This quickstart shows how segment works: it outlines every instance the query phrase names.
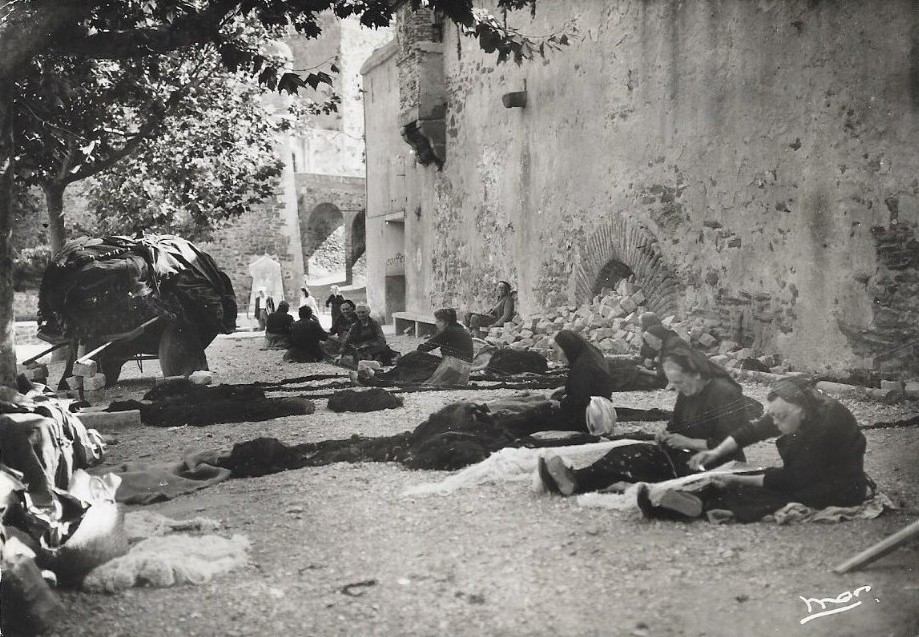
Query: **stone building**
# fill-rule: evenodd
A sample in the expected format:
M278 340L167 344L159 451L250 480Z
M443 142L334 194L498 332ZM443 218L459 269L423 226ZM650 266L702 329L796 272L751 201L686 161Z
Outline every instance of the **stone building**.
M340 20L329 14L322 19L323 34L318 38L292 37L281 46L292 59L292 69L300 71L317 68L323 70L333 63L341 70L334 78L333 90L342 98L336 113L314 115L306 128L298 134L280 141L278 151L285 160L285 167L275 198L258 205L215 235L214 240L201 245L216 258L232 279L242 314L250 298L251 277L248 272L248 265L262 255L269 255L281 264L285 296L293 305L297 301L303 277L308 271L309 258L336 228L344 226L346 280L351 281L351 267L364 251L365 172L363 131L364 127L360 66L373 50L392 36L388 29L373 30L362 27L356 19ZM322 95L300 97L322 101Z
M366 94L368 297L376 309L428 312L439 306L487 308L496 279L507 279L518 289L520 313L530 317L559 304L581 305L618 278L634 273L653 310L718 319L722 337L779 354L800 369L834 372L855 368L919 371L919 244L915 238L919 214L919 7L911 0L824 2L778 0L702 2L578 0L570 3L536 2L534 10L508 13L507 23L530 35L576 29L569 46L520 65L504 64L431 14L400 12L395 40L374 52L362 69Z

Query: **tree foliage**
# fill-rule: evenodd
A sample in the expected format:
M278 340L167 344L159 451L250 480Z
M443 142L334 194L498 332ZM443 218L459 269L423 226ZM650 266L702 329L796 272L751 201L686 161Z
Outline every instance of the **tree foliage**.
M160 134L144 141L132 155L96 177L89 191L89 206L96 216L99 230L105 233L132 233L139 230L174 233L192 239L207 239L210 230L222 220L238 216L255 204L275 194L277 180L284 166L277 152L278 135L297 126L303 113L295 100L276 99L269 103L262 88L246 75L216 69L187 93L165 120Z
M397 3L385 0L0 0L0 384L12 384L15 373L15 357L12 334L12 255L11 234L18 153L16 146L18 126L14 124L17 83L27 78L37 58L52 54L68 57L76 67L102 60L138 63L203 45L214 46L226 70L253 72L268 89L288 91L331 82L317 71L302 75L285 68L226 28L238 19L249 19L268 29L289 27L312 38L321 34L320 13L330 11L340 18L355 16L366 26L377 27L389 25ZM426 6L463 28L462 32L477 39L484 49L496 52L500 61L512 59L519 63L525 58L545 52L545 42L517 33L485 11L475 10L471 0L409 0L412 7ZM68 108L68 102L79 99L81 86L54 86L53 73L41 69L36 80L43 91L56 94L62 108ZM97 145L64 150L78 158L80 167L96 150ZM496 0L499 11L535 5L521 0Z

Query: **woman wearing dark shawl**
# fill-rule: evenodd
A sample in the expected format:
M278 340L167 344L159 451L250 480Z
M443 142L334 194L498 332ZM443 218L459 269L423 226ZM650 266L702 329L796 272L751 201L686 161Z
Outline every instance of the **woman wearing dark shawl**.
M564 390L553 394L553 399L558 400L559 422L555 428L583 431L588 431L585 414L592 396L600 396L608 399L612 394L614 383L609 373L605 359L601 351L575 332L568 330L561 330L555 337L553 345L556 351L570 366Z
M657 437L657 444L642 443L613 449L595 463L578 470L568 467L560 457L553 455L539 461L540 476L549 491L566 495L599 490L618 482L656 482L692 473L688 463L693 453L714 448L734 432L763 412L760 404L743 396L741 387L723 369L709 361L702 353L687 347L678 347L664 353L662 366L672 388L679 392L671 421ZM736 449L720 458L720 462L745 459L742 452Z
M768 395L768 413L757 421L740 427L718 445L695 455L690 461L691 468L702 470L732 456L749 444L774 437L784 466L766 469L761 475L729 475L719 477L714 485L704 489L697 495L669 490L666 495L679 494L679 498L661 498L661 506L651 506L646 488L639 491L639 503L645 515L653 517L671 517L673 513L688 517L698 517L703 511L720 510L730 511L738 522L753 522L793 501L815 509L832 506L849 507L861 504L868 496L871 483L863 471L866 441L853 414L837 400L814 390L805 378L788 378L777 381ZM667 500L679 506L667 506Z

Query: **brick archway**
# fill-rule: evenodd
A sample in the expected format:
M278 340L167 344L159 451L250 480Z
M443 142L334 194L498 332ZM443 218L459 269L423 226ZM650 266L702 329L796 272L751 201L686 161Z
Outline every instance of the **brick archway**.
M646 227L630 219L616 218L597 229L589 236L579 251L578 262L574 271L574 290L577 303L587 303L597 292L595 288L599 280L612 270L631 271L647 299L647 307L662 316L679 313L680 299L684 286L663 260L657 239Z

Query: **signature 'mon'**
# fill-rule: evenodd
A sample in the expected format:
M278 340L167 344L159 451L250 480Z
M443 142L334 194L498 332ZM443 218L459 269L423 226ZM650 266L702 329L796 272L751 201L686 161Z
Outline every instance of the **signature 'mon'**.
M862 604L861 600L853 602L862 592L869 592L872 587L867 585L856 588L853 592L844 592L835 597L818 599L812 598L799 597L807 606L808 616L800 620L800 624L804 624L814 619L850 610ZM846 606L839 606L844 603ZM816 608L819 612L814 612Z

